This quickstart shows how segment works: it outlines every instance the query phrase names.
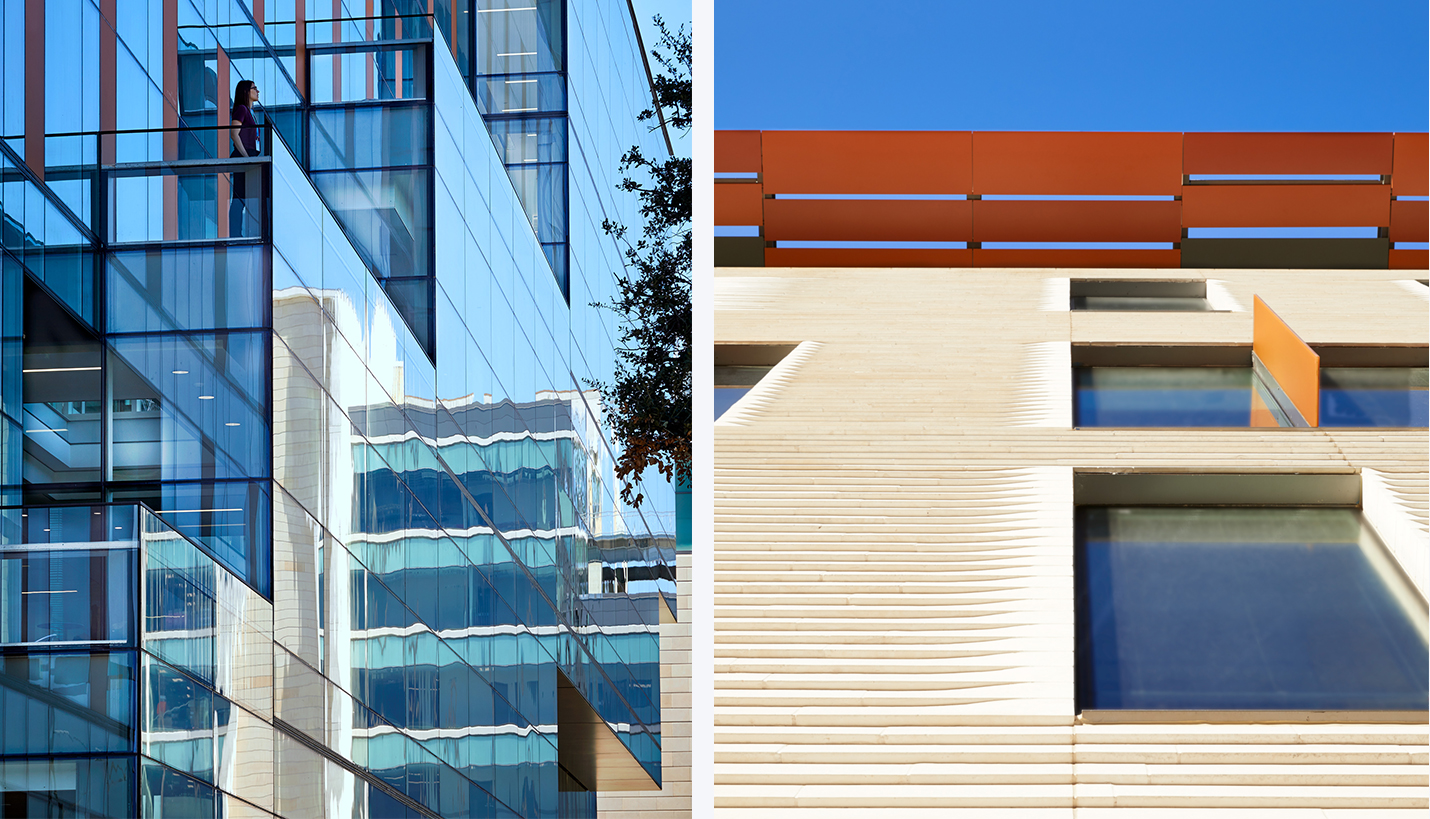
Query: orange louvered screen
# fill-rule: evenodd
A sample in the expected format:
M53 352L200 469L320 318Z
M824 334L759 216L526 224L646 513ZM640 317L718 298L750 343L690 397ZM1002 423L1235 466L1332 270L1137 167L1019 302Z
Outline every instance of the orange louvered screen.
M971 135L966 132L844 132L764 131L762 141L764 183L767 194L964 194L970 191L970 165Z
M1185 187L1183 198L1183 224L1188 227L1301 227L1388 226L1390 217L1390 187L1383 185L1198 185Z
M1183 173L1190 175L1333 175L1390 174L1392 170L1392 135L1383 133L1187 133L1184 138Z
M1101 195L1178 195L1182 181L1180 133L1062 133L978 132L973 134L973 171L974 193L982 194Z
M983 242L1055 241L1076 242L1178 242L1181 236L1181 206L1175 201L1064 201L981 200L973 202L973 234L975 240Z
M716 131L714 143L714 173L759 173L761 169L761 131Z
M770 240L947 242L968 241L972 238L971 202L960 200L859 200L773 199L765 203L765 237Z
M714 185L715 225L754 226L763 224L763 199L762 186L757 184L739 183L726 183Z
M1392 186L1396 196L1430 196L1430 156L1426 156L1430 149L1430 135L1423 133L1396 133L1394 137L1394 169L1392 173Z

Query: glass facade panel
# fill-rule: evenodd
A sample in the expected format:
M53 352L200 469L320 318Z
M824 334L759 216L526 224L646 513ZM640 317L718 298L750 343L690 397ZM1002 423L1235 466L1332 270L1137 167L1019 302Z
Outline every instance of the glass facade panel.
M1087 427L1247 427L1251 419L1252 370L1248 367L1074 367L1075 403L1075 425Z
M430 109L426 106L408 106L385 105L375 106L313 109L309 168L313 171L424 165L429 164L428 137L430 130Z
M430 259L429 171L424 169L313 173L312 180L371 266L383 277L403 278L429 275Z
M1398 571L1354 510L1327 508L1084 508L1077 517L1078 670L1080 707L1098 709L1174 709L1425 710L1427 684L1426 603Z
M270 454L268 399L269 342L266 332L112 337L112 358L109 375L109 398L114 412L111 475L117 481L267 477Z
M0 711L5 729L0 735L0 756L35 756L101 753L133 753L136 741L134 706L136 691L134 652L106 653L42 653L0 656Z
M148 333L197 330L262 328L266 323L267 253L262 247L183 248L112 253L107 256L108 331L114 333Z
M133 757L101 757L97 758L35 759L0 759L0 802L6 806L7 815L13 809L18 816L62 817L81 816L97 819L129 819L138 814L133 799L135 761Z
M1319 425L1325 427L1430 427L1430 393L1426 390L1430 379L1430 368L1336 368L1322 367L1321 372Z

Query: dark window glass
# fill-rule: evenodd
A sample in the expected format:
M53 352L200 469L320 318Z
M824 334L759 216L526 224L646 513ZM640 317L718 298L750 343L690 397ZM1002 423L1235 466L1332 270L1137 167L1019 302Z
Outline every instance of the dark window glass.
M5 714L5 730L0 733L0 754L37 756L83 753L121 753L134 751L134 717L136 695L133 652L82 654L39 653L0 656L0 714Z
M1319 426L1326 427L1430 427L1430 394L1427 390L1427 378L1430 368L1322 368L1320 372L1321 385Z
M1205 298L1196 297L1118 296L1073 296L1071 300L1071 309L1091 311L1126 311L1149 312L1185 311L1210 311L1210 306Z
M14 419L24 424L24 481L41 484L98 480L100 474L101 454L102 358L99 340L39 286L25 285L22 360L23 418Z
M1076 367L1074 371L1076 425L1088 427L1244 427L1249 426L1251 414L1252 370L1245 367Z
M0 804L5 816L36 817L85 817L93 819L128 819L140 814L132 802L134 757L109 758L27 759L0 760Z
M1083 709L1426 709L1427 661L1424 600L1407 582L1355 511L1346 509L1122 508L1080 508L1077 520L1077 598L1079 703Z

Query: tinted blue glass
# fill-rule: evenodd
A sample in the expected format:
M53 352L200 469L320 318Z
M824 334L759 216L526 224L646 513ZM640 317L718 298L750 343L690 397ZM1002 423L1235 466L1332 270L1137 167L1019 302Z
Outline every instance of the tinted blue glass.
M311 117L311 170L375 168L428 164L429 158L427 149L429 125L428 107L369 106L357 108L329 108L313 110Z
M109 369L114 431L111 438L111 467L113 480L174 480L235 477L262 477L268 474L270 442L267 404L269 347L266 333L204 334L112 337Z
M717 387L713 389L714 397L715 419L719 418L726 412L741 398L749 392L750 388L744 387Z
M207 329L256 328L264 325L267 288L267 251L262 247L229 247L135 251L109 254L107 267L108 331L117 333Z
M67 817L82 816L97 819L129 819L140 814L133 803L135 757L71 758L63 759L20 759L0 760L0 781L18 787L7 787L5 795L6 817L14 805L17 816Z
M1426 709L1427 659L1424 602L1390 565L1382 547L1365 533L1355 511L1342 509L1142 508L1082 508L1078 518L1078 646L1079 696L1081 708L1164 709Z
M0 753L11 755L36 755L119 752L134 751L134 709L135 695L134 652L104 654L39 653L28 655L6 655L0 659L0 714L4 714L5 730L0 733Z
M1427 390L1427 375L1430 371L1425 368L1322 368L1319 419L1319 425L1326 427L1426 427L1430 418L1430 394Z
M365 259L381 277L429 276L429 257L431 244L429 206L430 172L424 169L405 170L313 173L312 182L323 194L330 207L357 244Z
M1250 424L1251 401L1251 369L1239 367L1198 367L1176 368L1146 367L1075 367L1074 371L1075 387L1075 425L1087 427L1246 427Z

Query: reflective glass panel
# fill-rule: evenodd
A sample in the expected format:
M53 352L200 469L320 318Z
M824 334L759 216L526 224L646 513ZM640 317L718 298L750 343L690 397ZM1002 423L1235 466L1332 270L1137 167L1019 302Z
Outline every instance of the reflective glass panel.
M269 468L268 377L268 339L266 333L172 335L112 337L109 385L113 416L111 468L113 480L176 480L266 476Z
M7 818L12 810L20 817L64 817L81 816L96 819L130 819L138 814L132 801L134 757L110 757L45 760L0 760L0 803L4 804Z
M265 316L264 295L267 291L266 250L258 247L235 246L210 248L188 248L110 253L107 267L108 331L116 333L263 327Z
M386 105L350 108L325 108L312 110L311 127L311 170L329 170L421 165L428 163L428 132L430 128L427 106L403 107Z
M1329 508L1123 508L1083 507L1077 517L1077 591L1079 700L1082 708L1125 709L1420 709L1427 708L1426 605L1354 510Z
M430 190L430 174L425 168L409 170L313 173L312 181L355 242L360 252L381 277L429 276L430 221L428 205Z
M0 714L4 715L5 730L0 733L0 753L11 755L37 755L88 753L121 753L134 751L135 656L134 652L89 654L45 653L0 656Z
M741 398L751 390L747 387L716 387L713 391L714 397L715 419L719 418L732 407Z
M132 588L137 550L135 541L109 543L113 548L79 549L51 546L28 550L0 551L0 646L54 647L75 644L132 645L131 620Z
M1326 427L1423 427L1430 425L1430 394L1427 390L1427 383L1430 379L1430 368L1330 368L1321 368L1319 425Z
M1075 367L1074 372L1075 396L1075 425L1087 427L1246 427L1250 424L1252 373L1249 367Z

